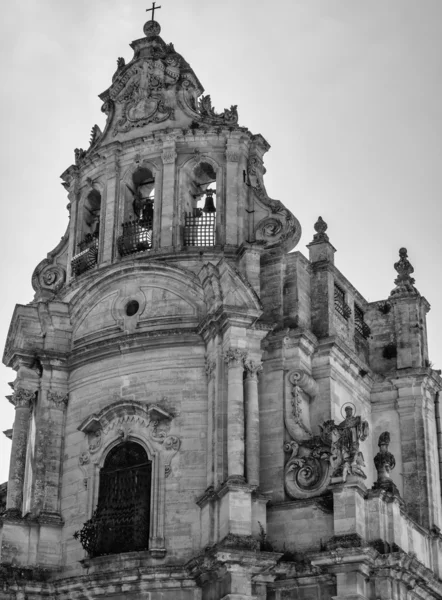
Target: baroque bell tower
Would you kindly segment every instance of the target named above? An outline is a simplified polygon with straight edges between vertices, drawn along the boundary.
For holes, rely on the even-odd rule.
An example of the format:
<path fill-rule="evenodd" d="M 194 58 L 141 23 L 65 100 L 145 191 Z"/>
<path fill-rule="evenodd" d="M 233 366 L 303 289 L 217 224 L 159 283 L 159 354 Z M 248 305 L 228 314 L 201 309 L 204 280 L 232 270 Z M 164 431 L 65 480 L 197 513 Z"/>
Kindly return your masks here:
<path fill-rule="evenodd" d="M 439 410 L 440 373 L 432 369 L 428 356 L 425 315 L 430 306 L 415 288 L 406 248 L 401 248 L 394 290 L 386 300 L 369 303 L 336 267 L 325 221 L 319 216 L 307 258 L 294 250 L 302 234 L 298 220 L 280 201 L 269 198 L 264 183 L 263 157 L 270 147 L 264 138 L 239 125 L 236 105 L 217 113 L 190 65 L 161 35 L 161 27 L 153 18 L 144 25 L 144 37 L 132 42 L 133 60 L 118 59 L 110 87 L 100 95 L 106 126 L 93 125 L 89 149 L 75 149 L 75 162 L 61 176 L 69 198 L 70 222 L 61 243 L 38 264 L 32 277 L 35 298 L 14 310 L 3 359 L 17 374 L 10 399 L 15 408 L 9 481 L 0 490 L 5 506 L 1 517 L 0 600 L 50 598 L 88 600 L 95 598 L 167 600 L 410 599 L 442 598 L 441 469 L 442 441 Z"/>

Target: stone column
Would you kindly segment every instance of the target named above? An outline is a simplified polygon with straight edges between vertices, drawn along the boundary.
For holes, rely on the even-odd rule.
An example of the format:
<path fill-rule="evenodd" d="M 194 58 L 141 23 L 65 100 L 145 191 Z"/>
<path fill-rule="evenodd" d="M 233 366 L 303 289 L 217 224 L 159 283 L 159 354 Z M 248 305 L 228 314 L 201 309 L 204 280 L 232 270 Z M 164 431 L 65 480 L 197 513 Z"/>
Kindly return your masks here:
<path fill-rule="evenodd" d="M 27 446 L 30 416 L 36 392 L 28 389 L 18 388 L 14 391 L 13 402 L 15 406 L 15 418 L 13 430 L 11 455 L 6 508 L 8 512 L 21 515 L 23 502 L 23 489 L 25 473 Z"/>
<path fill-rule="evenodd" d="M 244 460 L 245 456 L 244 437 L 244 406 L 243 383 L 243 373 L 244 369 L 243 364 L 246 357 L 246 352 L 236 348 L 229 348 L 224 355 L 224 359 L 228 367 L 228 388 L 227 411 L 227 448 L 228 470 L 228 478 L 237 477 L 244 479 Z"/>
<path fill-rule="evenodd" d="M 162 204 L 160 240 L 161 247 L 172 246 L 174 241 L 173 236 L 174 221 L 175 173 L 175 163 L 177 155 L 175 148 L 175 140 L 168 140 L 166 145 L 163 148 L 162 159 L 163 163 Z M 180 244 L 182 241 L 175 241 L 176 244 Z"/>
<path fill-rule="evenodd" d="M 245 389 L 246 401 L 246 412 L 247 416 L 246 423 L 246 452 L 247 480 L 250 486 L 259 486 L 260 452 L 259 417 L 258 386 L 258 375 L 262 370 L 262 364 L 251 360 L 246 360 L 244 364 L 246 371 Z"/>

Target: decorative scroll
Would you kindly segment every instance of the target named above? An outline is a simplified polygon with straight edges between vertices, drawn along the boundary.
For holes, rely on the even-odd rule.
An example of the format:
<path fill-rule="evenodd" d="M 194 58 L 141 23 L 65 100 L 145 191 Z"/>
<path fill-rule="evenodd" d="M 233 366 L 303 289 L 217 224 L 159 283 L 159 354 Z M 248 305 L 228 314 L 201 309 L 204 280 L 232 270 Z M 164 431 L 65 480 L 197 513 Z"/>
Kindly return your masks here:
<path fill-rule="evenodd" d="M 330 451 L 330 445 L 319 436 L 313 435 L 310 428 L 309 419 L 309 403 L 318 396 L 318 385 L 312 377 L 301 369 L 295 369 L 288 374 L 288 380 L 291 385 L 291 402 L 286 399 L 284 417 L 286 428 L 292 440 L 284 444 L 284 451 L 291 454 L 284 468 L 284 484 L 287 495 L 294 499 L 314 497 L 322 493 L 330 482 L 331 472 L 329 461 Z"/>

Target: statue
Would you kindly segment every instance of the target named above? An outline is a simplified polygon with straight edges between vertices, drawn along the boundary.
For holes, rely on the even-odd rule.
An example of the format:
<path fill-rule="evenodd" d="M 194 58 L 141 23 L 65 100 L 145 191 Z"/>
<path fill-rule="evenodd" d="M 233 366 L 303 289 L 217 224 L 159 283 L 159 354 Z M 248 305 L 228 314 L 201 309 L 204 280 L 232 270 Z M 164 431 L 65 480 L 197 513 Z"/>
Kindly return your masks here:
<path fill-rule="evenodd" d="M 365 465 L 363 454 L 359 449 L 359 444 L 367 438 L 369 433 L 369 424 L 359 416 L 354 416 L 352 407 L 347 405 L 345 409 L 346 418 L 337 426 L 333 420 L 326 421 L 321 428 L 321 437 L 330 443 L 331 449 L 330 463 L 332 467 L 333 471 L 332 477 L 342 477 L 343 481 L 346 481 L 348 475 L 354 475 L 365 479 L 366 475 L 362 469 Z"/>
<path fill-rule="evenodd" d="M 387 431 L 381 434 L 378 441 L 379 451 L 374 458 L 374 461 L 378 476 L 373 488 L 376 489 L 382 489 L 388 492 L 399 494 L 398 489 L 390 477 L 390 471 L 395 468 L 396 462 L 394 456 L 390 453 L 388 449 L 390 441 L 390 433 Z"/>

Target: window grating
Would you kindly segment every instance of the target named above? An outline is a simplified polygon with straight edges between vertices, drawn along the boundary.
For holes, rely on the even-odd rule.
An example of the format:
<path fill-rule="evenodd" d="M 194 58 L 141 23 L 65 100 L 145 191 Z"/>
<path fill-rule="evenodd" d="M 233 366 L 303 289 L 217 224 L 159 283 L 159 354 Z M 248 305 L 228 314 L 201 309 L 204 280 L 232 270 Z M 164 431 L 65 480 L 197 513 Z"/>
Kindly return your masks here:
<path fill-rule="evenodd" d="M 131 442 L 126 442 L 111 450 L 100 473 L 99 498 L 97 508 L 90 520 L 85 523 L 82 529 L 74 534 L 91 557 L 109 554 L 144 550 L 148 549 L 150 513 L 151 465 L 143 448 L 138 444 Z"/>
<path fill-rule="evenodd" d="M 355 324 L 355 331 L 365 338 L 368 338 L 371 333 L 370 327 L 365 323 L 363 310 L 355 304 L 354 308 Z"/>
<path fill-rule="evenodd" d="M 349 306 L 345 301 L 345 290 L 335 283 L 334 285 L 334 302 L 335 310 L 343 317 L 344 317 L 347 321 L 351 314 L 351 310 Z"/>
<path fill-rule="evenodd" d="M 77 276 L 93 267 L 97 263 L 98 251 L 98 237 L 93 236 L 92 234 L 88 234 L 78 245 L 80 252 L 74 256 L 71 262 L 71 269 L 73 274 Z"/>
<path fill-rule="evenodd" d="M 132 220 L 122 224 L 123 233 L 117 240 L 117 245 L 120 256 L 125 256 L 133 253 L 142 252 L 152 248 L 152 219 L 147 219 L 143 220 Z"/>
<path fill-rule="evenodd" d="M 193 213 L 189 212 L 185 212 L 184 239 L 184 246 L 215 246 L 215 239 L 216 213 L 210 212 L 206 213 L 199 209 L 194 209 Z"/>

